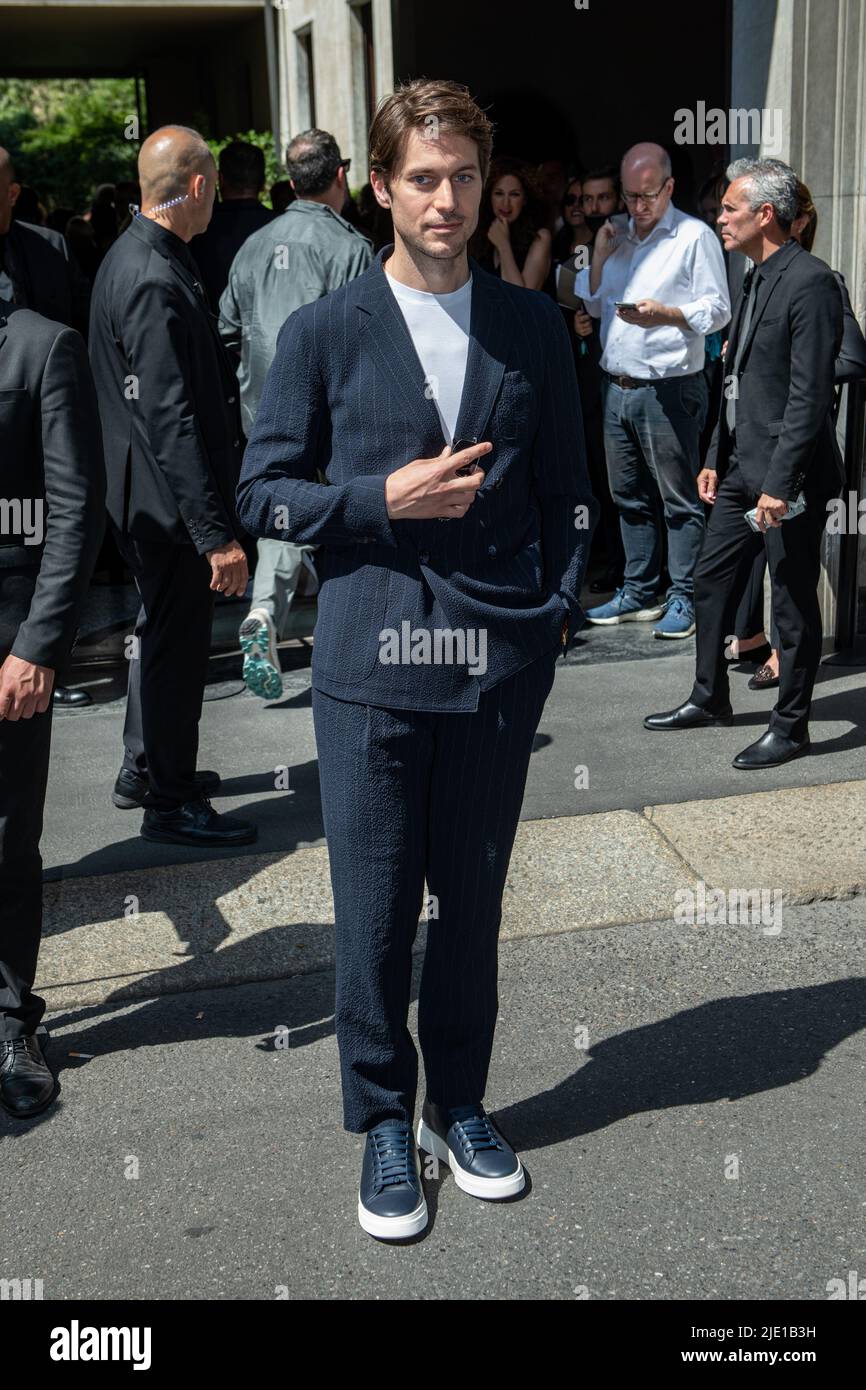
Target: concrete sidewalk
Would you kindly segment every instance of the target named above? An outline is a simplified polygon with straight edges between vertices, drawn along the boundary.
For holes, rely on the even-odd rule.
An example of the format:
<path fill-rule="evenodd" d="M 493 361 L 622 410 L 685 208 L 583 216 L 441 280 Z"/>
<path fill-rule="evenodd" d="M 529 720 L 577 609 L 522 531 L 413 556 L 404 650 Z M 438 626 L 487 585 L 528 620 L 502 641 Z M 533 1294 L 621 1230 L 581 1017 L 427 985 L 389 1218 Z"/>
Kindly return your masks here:
<path fill-rule="evenodd" d="M 812 754 L 758 775 L 734 771 L 730 759 L 765 728 L 773 693 L 747 691 L 747 671 L 731 671 L 735 726 L 683 734 L 650 734 L 641 725 L 645 712 L 671 707 L 690 692 L 695 644 L 654 642 L 649 632 L 592 629 L 559 670 L 537 734 L 504 902 L 503 937 L 524 937 L 671 918 L 679 891 L 700 886 L 781 893 L 788 904 L 866 893 L 866 670 L 822 666 L 813 703 Z M 152 844 L 139 838 L 140 812 L 116 811 L 109 794 L 118 765 L 124 706 L 116 681 L 88 711 L 60 713 L 55 722 L 43 855 L 47 872 L 45 929 L 37 985 L 53 1010 L 282 977 L 330 967 L 333 960 L 333 915 L 310 702 L 309 646 L 283 648 L 284 698 L 269 706 L 244 691 L 230 653 L 215 660 L 202 720 L 199 765 L 221 771 L 219 809 L 252 817 L 260 829 L 254 852 L 200 850 Z M 289 786 L 276 785 L 275 769 L 287 769 Z"/>
<path fill-rule="evenodd" d="M 529 937 L 671 918 L 684 889 L 696 895 L 714 889 L 774 894 L 785 904 L 850 897 L 866 891 L 866 780 L 752 793 L 713 800 L 523 822 L 519 828 L 504 898 L 502 938 Z M 312 847 L 285 854 L 247 854 L 210 862 L 155 867 L 49 883 L 46 887 L 46 925 L 36 985 L 52 1010 L 150 997 L 213 986 L 284 978 L 333 965 L 333 912 L 326 848 Z M 423 949 L 423 925 L 415 947 Z"/>

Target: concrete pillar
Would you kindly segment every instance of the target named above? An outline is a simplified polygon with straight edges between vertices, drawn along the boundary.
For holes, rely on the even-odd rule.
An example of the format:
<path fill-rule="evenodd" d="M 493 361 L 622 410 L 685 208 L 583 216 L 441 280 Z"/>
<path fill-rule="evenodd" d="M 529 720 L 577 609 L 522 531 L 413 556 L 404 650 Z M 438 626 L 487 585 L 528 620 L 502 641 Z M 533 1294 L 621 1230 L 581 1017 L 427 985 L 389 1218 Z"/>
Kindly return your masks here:
<path fill-rule="evenodd" d="M 368 181 L 367 156 L 367 126 L 363 87 L 363 65 L 359 31 L 352 4 L 344 0 L 272 0 L 277 20 L 277 41 L 280 148 L 284 151 L 289 139 L 309 125 L 299 81 L 299 58 L 297 32 L 310 23 L 312 27 L 316 126 L 330 131 L 337 140 L 343 155 L 353 160 L 348 182 L 356 189 Z M 374 90 L 377 101 L 393 89 L 393 55 L 390 0 L 373 0 Z"/>

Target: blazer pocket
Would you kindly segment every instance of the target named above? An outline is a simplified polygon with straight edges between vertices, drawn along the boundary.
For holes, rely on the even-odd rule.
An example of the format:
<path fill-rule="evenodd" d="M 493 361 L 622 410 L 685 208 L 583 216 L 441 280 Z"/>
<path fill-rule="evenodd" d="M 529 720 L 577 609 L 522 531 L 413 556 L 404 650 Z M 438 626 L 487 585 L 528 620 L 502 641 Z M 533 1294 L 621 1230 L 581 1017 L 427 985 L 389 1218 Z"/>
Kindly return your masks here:
<path fill-rule="evenodd" d="M 781 420 L 775 421 L 767 422 L 766 428 L 769 435 L 774 437 L 779 435 L 784 422 Z"/>

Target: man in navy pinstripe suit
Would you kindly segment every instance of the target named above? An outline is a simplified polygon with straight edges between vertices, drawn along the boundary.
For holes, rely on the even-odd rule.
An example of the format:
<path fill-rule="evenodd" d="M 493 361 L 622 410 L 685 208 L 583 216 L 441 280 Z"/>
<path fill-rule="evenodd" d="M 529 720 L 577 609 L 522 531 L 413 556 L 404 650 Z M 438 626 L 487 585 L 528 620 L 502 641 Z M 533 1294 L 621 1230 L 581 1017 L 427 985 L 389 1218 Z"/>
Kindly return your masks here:
<path fill-rule="evenodd" d="M 251 534 L 320 545 L 321 588 L 313 658 L 313 711 L 336 916 L 337 982 L 336 1015 L 346 1130 L 367 1134 L 357 1209 L 362 1228 L 381 1239 L 405 1238 L 422 1230 L 428 1220 L 413 1126 L 419 1060 L 407 1026 L 413 945 L 426 884 L 429 928 L 419 995 L 418 1030 L 427 1081 L 417 1144 L 451 1165 L 458 1187 L 480 1198 L 505 1198 L 523 1189 L 523 1165 L 482 1107 L 497 1013 L 497 945 L 503 889 L 534 738 L 557 660 L 584 620 L 579 598 L 597 506 L 588 482 L 579 401 L 568 336 L 556 305 L 544 295 L 502 282 L 467 258 L 492 146 L 492 126 L 463 86 L 418 79 L 383 100 L 371 129 L 371 176 L 377 200 L 392 211 L 395 239 L 358 280 L 292 314 L 283 326 L 244 464 L 238 493 L 239 515 Z"/>

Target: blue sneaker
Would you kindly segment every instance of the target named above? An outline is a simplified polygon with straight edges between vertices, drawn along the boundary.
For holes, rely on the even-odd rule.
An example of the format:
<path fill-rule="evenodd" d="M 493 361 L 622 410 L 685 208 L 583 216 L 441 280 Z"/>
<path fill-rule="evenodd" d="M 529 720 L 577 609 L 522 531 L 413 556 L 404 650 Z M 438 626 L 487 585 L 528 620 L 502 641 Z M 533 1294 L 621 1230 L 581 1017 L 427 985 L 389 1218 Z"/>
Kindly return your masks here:
<path fill-rule="evenodd" d="M 683 598 L 672 598 L 666 605 L 663 618 L 653 630 L 653 634 L 656 638 L 679 639 L 687 638 L 696 632 L 695 612 L 692 604 Z"/>
<path fill-rule="evenodd" d="M 420 1164 L 410 1124 L 398 1119 L 387 1119 L 368 1131 L 359 1191 L 358 1216 L 362 1229 L 380 1239 L 401 1239 L 416 1235 L 427 1226 L 428 1213 L 420 1176 Z"/>
<path fill-rule="evenodd" d="M 281 671 L 276 642 L 276 631 L 270 615 L 266 610 L 258 608 L 252 610 L 240 626 L 239 633 L 239 642 L 244 655 L 242 677 L 245 684 L 252 693 L 266 700 L 278 699 L 283 693 Z"/>
<path fill-rule="evenodd" d="M 525 1174 L 518 1156 L 493 1124 L 480 1104 L 446 1108 L 438 1105 L 425 1098 L 417 1133 L 419 1147 L 450 1165 L 457 1186 L 471 1195 L 484 1199 L 502 1199 L 519 1193 L 525 1185 Z"/>
<path fill-rule="evenodd" d="M 623 587 L 618 589 L 611 599 L 604 604 L 587 610 L 586 617 L 590 623 L 598 625 L 612 625 L 627 621 L 651 621 L 661 618 L 664 611 L 664 605 L 642 606 L 640 601 L 628 595 L 624 586 Z"/>

